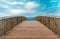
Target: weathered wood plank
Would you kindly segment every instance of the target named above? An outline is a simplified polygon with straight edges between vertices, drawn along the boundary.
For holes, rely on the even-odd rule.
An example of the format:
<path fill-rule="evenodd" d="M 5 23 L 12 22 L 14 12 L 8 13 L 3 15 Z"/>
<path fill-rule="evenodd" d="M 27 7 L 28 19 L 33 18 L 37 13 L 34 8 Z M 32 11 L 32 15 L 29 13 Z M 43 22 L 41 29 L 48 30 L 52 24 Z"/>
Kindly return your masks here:
<path fill-rule="evenodd" d="M 36 21 L 25 21 L 20 24 L 14 27 L 12 31 L 3 36 L 1 39 L 58 39 L 58 38 L 55 34 L 42 24 L 40 22 Z"/>

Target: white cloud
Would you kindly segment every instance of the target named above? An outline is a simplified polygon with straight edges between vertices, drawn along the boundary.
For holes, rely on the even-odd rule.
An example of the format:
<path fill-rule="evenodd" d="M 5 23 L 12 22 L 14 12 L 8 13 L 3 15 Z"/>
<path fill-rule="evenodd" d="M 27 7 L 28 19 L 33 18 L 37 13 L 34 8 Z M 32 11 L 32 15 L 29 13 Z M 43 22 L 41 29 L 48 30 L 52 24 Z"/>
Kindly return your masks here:
<path fill-rule="evenodd" d="M 10 10 L 10 14 L 21 14 L 25 12 L 25 10 L 23 9 L 10 9 L 9 12 Z"/>
<path fill-rule="evenodd" d="M 0 4 L 1 7 L 6 8 L 10 8 L 6 5 L 4 5 Z"/>
<path fill-rule="evenodd" d="M 22 2 L 15 2 L 17 1 L 11 2 L 7 0 L 0 0 L 6 3 L 13 4 L 25 4 Z"/>
<path fill-rule="evenodd" d="M 35 3 L 35 2 L 28 2 L 25 7 L 28 9 L 32 9 L 38 7 L 40 5 Z"/>
<path fill-rule="evenodd" d="M 3 17 L 10 16 L 12 15 L 5 13 L 7 14 L 0 13 L 0 17 Z"/>
<path fill-rule="evenodd" d="M 9 4 L 26 4 L 23 2 L 12 2 Z"/>
<path fill-rule="evenodd" d="M 9 15 L 24 15 L 25 16 L 26 14 L 30 14 L 31 15 L 32 14 L 32 15 L 38 13 L 35 10 L 28 10 L 28 9 L 10 9 L 7 14 L 9 14 Z M 24 14 L 25 14 L 25 15 Z M 28 16 L 28 15 L 27 16 Z"/>
<path fill-rule="evenodd" d="M 11 3 L 7 0 L 0 0 L 6 3 Z"/>
<path fill-rule="evenodd" d="M 1 16 L 14 16 L 14 15 L 20 15 L 21 14 L 22 15 L 22 14 L 30 14 L 31 17 L 31 13 L 32 15 L 38 13 L 35 10 L 31 10 L 39 6 L 40 5 L 34 2 L 26 2 L 25 4 L 24 2 L 10 2 L 5 0 L 1 0 L 5 2 L 8 3 L 7 5 L 0 5 L 1 6 L 5 8 L 7 8 L 7 13 L 5 14 L 4 13 L 0 14 Z M 21 5 L 24 5 L 23 9 L 20 9 L 20 8 L 19 9 L 14 8 L 14 9 L 11 8 L 7 6 L 11 6 L 15 4 L 21 4 Z M 9 4 L 9 5 L 8 5 Z M 26 16 L 27 16 L 27 15 Z"/>

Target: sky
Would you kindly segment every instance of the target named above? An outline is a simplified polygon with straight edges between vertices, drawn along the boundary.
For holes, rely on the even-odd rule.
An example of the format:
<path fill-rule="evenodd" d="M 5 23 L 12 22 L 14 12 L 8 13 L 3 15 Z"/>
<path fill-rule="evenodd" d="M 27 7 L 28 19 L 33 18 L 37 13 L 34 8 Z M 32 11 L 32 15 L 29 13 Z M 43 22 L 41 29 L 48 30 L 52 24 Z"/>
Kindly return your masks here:
<path fill-rule="evenodd" d="M 0 17 L 11 16 L 21 16 L 32 17 L 40 15 L 47 15 L 50 16 L 48 15 L 53 16 L 60 16 L 60 0 L 0 0 Z"/>

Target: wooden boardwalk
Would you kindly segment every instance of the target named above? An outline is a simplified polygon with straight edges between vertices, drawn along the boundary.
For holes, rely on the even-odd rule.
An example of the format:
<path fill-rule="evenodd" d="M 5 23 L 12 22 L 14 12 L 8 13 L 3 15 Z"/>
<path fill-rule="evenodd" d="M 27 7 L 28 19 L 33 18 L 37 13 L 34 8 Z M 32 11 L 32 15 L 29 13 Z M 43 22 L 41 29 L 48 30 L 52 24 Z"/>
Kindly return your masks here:
<path fill-rule="evenodd" d="M 44 25 L 37 21 L 25 21 L 21 23 L 16 26 L 10 31 L 0 38 L 3 39 L 58 39 L 56 35 L 46 27 Z"/>

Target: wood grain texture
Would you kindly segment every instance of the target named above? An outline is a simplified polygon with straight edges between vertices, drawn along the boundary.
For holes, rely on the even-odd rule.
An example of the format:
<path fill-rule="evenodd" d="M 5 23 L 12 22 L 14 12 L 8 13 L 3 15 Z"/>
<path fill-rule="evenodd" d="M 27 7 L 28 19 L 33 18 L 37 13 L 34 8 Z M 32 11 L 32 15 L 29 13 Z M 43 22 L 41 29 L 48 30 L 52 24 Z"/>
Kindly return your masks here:
<path fill-rule="evenodd" d="M 42 23 L 43 24 L 56 34 L 57 34 L 57 22 L 56 17 L 50 17 L 42 16 L 39 16 L 35 17 L 35 19 L 36 20 Z"/>
<path fill-rule="evenodd" d="M 58 39 L 58 38 L 55 34 L 42 24 L 40 22 L 36 21 L 25 21 L 20 24 L 14 27 L 13 30 L 12 30 L 8 33 L 6 33 L 3 37 L 2 35 L 1 39 Z"/>
<path fill-rule="evenodd" d="M 53 19 L 52 17 L 53 23 L 53 27 L 52 31 L 56 34 L 57 34 L 57 24 L 56 17 L 54 17 Z"/>

